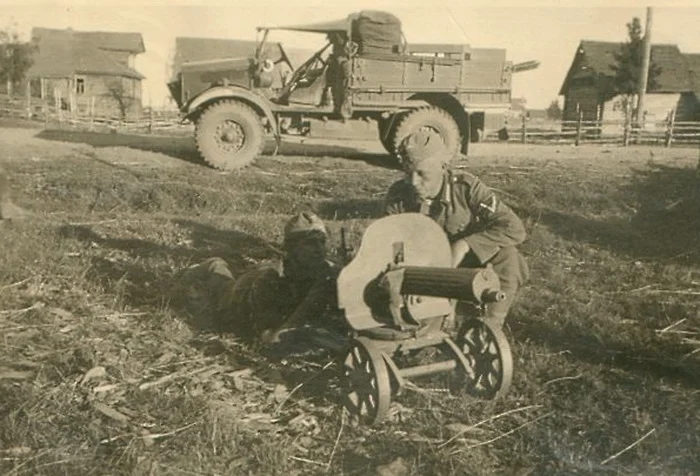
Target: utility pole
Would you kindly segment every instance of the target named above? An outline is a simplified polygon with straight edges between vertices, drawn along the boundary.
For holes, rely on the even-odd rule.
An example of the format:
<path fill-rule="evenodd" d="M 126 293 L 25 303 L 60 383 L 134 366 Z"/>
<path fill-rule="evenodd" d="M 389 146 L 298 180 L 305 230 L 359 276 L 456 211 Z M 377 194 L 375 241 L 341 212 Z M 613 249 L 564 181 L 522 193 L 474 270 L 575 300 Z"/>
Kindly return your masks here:
<path fill-rule="evenodd" d="M 643 113 L 644 101 L 647 87 L 650 64 L 651 40 L 652 18 L 652 7 L 647 7 L 646 12 L 646 23 L 644 35 L 642 43 L 643 51 L 638 92 L 638 99 L 635 117 L 635 124 L 639 125 L 640 121 L 643 117 Z"/>

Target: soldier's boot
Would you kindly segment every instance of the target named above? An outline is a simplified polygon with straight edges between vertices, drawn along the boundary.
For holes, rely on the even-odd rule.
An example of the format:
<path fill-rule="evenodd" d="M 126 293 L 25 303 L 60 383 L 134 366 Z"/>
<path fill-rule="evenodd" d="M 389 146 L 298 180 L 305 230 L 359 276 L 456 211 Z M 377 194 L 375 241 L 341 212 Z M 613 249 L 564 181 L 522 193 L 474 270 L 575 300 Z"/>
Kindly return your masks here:
<path fill-rule="evenodd" d="M 213 310 L 219 310 L 226 306 L 227 291 L 234 286 L 235 280 L 227 263 L 222 258 L 211 258 L 202 262 L 187 269 L 182 277 L 183 283 L 186 287 L 187 300 L 191 301 L 193 308 L 197 307 L 206 306 Z"/>

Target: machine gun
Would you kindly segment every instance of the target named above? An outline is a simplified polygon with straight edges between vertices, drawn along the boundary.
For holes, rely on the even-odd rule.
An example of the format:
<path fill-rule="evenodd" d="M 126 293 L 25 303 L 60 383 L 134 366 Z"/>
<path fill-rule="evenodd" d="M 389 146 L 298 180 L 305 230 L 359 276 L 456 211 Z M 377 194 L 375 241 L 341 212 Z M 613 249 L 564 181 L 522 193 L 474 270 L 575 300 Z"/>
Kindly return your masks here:
<path fill-rule="evenodd" d="M 343 310 L 352 335 L 343 362 L 344 395 L 347 408 L 361 419 L 373 424 L 386 416 L 392 397 L 400 394 L 407 379 L 444 372 L 452 372 L 456 375 L 454 387 L 485 398 L 493 398 L 507 392 L 512 376 L 512 359 L 509 344 L 502 330 L 478 318 L 478 312 L 471 316 L 459 315 L 464 307 L 461 303 L 469 304 L 478 311 L 488 304 L 505 298 L 497 274 L 490 268 L 451 268 L 451 247 L 444 232 L 432 219 L 420 214 L 407 213 L 385 217 L 374 222 L 365 230 L 360 247 L 349 263 L 342 270 L 337 279 L 338 307 Z M 431 363 L 400 367 L 399 362 L 427 347 L 438 348 L 443 359 Z M 454 322 L 457 316 L 462 320 L 454 340 L 446 323 Z M 343 247 L 347 246 L 343 235 Z"/>

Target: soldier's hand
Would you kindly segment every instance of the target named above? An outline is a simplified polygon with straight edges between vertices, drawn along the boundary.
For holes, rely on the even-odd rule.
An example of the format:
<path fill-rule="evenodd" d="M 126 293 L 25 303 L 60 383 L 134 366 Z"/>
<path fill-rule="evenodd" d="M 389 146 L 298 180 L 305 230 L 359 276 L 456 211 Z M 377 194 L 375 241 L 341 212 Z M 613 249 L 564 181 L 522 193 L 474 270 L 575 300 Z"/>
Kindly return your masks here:
<path fill-rule="evenodd" d="M 452 257 L 452 267 L 457 267 L 464 259 L 466 255 L 470 250 L 469 244 L 463 239 L 459 239 L 452 243 L 451 247 Z"/>

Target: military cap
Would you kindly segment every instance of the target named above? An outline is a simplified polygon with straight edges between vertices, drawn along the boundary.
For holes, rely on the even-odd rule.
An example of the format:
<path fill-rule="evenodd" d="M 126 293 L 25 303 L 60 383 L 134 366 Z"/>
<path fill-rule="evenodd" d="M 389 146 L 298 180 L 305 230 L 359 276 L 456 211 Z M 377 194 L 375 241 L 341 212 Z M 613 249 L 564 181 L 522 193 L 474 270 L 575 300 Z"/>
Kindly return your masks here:
<path fill-rule="evenodd" d="M 403 139 L 400 145 L 399 152 L 405 164 L 417 163 L 428 158 L 438 157 L 443 163 L 446 157 L 447 151 L 443 142 L 440 136 L 434 132 L 422 129 L 412 133 Z"/>
<path fill-rule="evenodd" d="M 296 236 L 302 236 L 311 234 L 313 232 L 317 232 L 327 237 L 327 232 L 323 221 L 314 213 L 306 211 L 295 215 L 287 222 L 284 228 L 284 237 L 285 241 Z"/>

